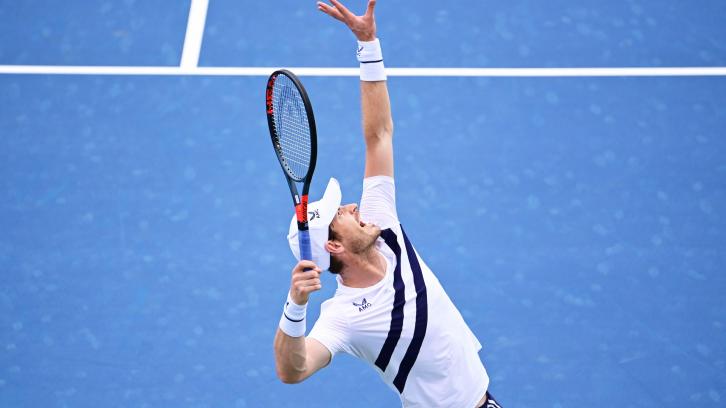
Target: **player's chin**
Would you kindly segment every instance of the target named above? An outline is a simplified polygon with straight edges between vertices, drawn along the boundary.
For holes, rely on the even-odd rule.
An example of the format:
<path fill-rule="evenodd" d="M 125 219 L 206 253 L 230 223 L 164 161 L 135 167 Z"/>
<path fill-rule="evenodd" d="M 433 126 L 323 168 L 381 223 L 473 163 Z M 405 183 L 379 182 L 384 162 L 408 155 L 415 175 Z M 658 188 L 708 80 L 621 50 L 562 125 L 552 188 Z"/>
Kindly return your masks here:
<path fill-rule="evenodd" d="M 367 226 L 370 231 L 370 234 L 376 238 L 376 239 L 381 235 L 381 231 L 380 227 L 374 224 L 368 224 Z"/>
<path fill-rule="evenodd" d="M 368 225 L 364 228 L 365 236 L 364 240 L 366 241 L 365 247 L 369 248 L 374 246 L 377 240 L 381 234 L 381 230 L 378 226 L 370 224 L 372 225 Z"/>

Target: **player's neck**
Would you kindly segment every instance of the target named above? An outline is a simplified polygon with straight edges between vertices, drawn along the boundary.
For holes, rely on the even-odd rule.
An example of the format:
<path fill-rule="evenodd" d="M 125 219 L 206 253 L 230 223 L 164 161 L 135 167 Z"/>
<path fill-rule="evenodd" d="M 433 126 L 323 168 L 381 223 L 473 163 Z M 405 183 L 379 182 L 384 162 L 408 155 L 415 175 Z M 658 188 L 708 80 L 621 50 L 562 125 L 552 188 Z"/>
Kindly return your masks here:
<path fill-rule="evenodd" d="M 364 288 L 372 286 L 379 282 L 385 277 L 387 264 L 383 256 L 374 245 L 368 251 L 358 254 L 350 258 L 341 272 L 340 276 L 344 285 L 348 287 L 357 288 Z"/>

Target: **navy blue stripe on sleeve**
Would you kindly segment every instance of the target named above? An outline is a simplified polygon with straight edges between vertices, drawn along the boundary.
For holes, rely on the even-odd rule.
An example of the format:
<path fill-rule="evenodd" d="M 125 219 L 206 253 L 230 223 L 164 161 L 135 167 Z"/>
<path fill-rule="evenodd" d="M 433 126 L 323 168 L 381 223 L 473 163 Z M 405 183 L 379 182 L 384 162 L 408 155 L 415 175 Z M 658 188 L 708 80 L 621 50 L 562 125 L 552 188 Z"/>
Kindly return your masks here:
<path fill-rule="evenodd" d="M 407 254 L 413 275 L 414 283 L 417 295 L 416 300 L 416 317 L 413 337 L 405 354 L 393 383 L 399 392 L 403 392 L 408 376 L 418 356 L 426 333 L 428 316 L 427 295 L 426 287 L 422 271 L 416 254 L 402 227 L 401 227 Z"/>
<path fill-rule="evenodd" d="M 381 230 L 381 236 L 389 247 L 394 253 L 396 257 L 396 266 L 394 272 L 394 287 L 395 291 L 393 308 L 391 312 L 391 321 L 388 335 L 376 360 L 375 365 L 385 372 L 402 332 L 404 317 L 405 293 L 405 286 L 401 274 L 401 249 L 398 243 L 396 234 L 390 229 Z"/>

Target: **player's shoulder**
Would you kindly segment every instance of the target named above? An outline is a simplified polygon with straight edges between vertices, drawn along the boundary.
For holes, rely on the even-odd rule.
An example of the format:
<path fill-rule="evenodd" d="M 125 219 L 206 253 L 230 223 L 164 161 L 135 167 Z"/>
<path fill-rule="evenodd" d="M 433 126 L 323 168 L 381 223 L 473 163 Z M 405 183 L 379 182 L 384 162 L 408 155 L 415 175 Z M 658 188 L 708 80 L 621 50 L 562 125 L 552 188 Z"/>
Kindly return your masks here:
<path fill-rule="evenodd" d="M 337 290 L 333 297 L 327 299 L 321 303 L 321 313 L 332 314 L 343 314 L 339 312 L 343 309 L 340 306 L 348 302 L 348 295 L 344 294 Z"/>
<path fill-rule="evenodd" d="M 347 299 L 343 299 L 343 296 L 335 296 L 322 302 L 320 308 L 320 314 L 319 318 L 339 328 L 348 327 L 349 325 L 349 317 L 345 311 L 346 310 L 344 306 L 347 304 Z"/>

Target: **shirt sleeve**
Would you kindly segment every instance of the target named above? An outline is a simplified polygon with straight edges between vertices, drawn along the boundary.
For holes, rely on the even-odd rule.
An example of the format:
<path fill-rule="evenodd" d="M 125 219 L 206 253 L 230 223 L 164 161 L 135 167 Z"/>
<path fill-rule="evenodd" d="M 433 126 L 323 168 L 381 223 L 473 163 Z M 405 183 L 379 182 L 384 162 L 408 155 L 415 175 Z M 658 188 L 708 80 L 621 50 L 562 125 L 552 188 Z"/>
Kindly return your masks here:
<path fill-rule="evenodd" d="M 328 349 L 333 357 L 340 352 L 350 353 L 350 339 L 349 327 L 344 315 L 339 313 L 335 313 L 336 309 L 328 300 L 321 305 L 321 312 L 318 319 L 309 333 L 308 337 L 316 339 Z"/>
<path fill-rule="evenodd" d="M 382 229 L 393 227 L 399 224 L 396 210 L 395 189 L 394 179 L 389 176 L 374 176 L 363 179 L 363 191 L 360 206 L 360 212 L 361 218 L 364 222 L 376 224 Z"/>

